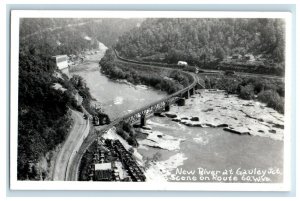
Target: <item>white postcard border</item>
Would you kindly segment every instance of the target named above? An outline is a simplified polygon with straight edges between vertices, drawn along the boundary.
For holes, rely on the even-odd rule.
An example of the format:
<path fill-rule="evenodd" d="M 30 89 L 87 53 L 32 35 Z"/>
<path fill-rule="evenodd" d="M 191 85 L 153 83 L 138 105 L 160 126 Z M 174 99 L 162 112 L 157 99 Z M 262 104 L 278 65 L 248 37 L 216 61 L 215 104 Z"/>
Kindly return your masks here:
<path fill-rule="evenodd" d="M 200 11 L 93 11 L 77 11 L 61 10 L 57 11 L 51 10 L 12 10 L 11 15 L 11 64 L 10 68 L 11 72 L 11 100 L 10 151 L 10 189 L 13 190 L 158 190 L 209 191 L 289 191 L 291 187 L 290 163 L 291 149 L 291 95 L 291 17 L 291 13 L 287 12 L 222 12 Z M 19 45 L 19 18 L 38 18 L 70 18 L 74 17 L 79 18 L 143 18 L 150 17 L 154 18 L 161 17 L 170 18 L 174 17 L 183 18 L 181 17 L 190 18 L 284 18 L 286 21 L 286 45 L 285 88 L 285 113 L 284 158 L 284 174 L 283 183 L 278 183 L 266 184 L 256 183 L 252 184 L 248 183 L 208 183 L 172 182 L 162 183 L 144 182 L 140 183 L 128 182 L 124 183 L 120 182 L 81 182 L 77 181 L 72 182 L 66 181 L 17 181 L 17 155 L 18 111 L 18 67 Z"/>

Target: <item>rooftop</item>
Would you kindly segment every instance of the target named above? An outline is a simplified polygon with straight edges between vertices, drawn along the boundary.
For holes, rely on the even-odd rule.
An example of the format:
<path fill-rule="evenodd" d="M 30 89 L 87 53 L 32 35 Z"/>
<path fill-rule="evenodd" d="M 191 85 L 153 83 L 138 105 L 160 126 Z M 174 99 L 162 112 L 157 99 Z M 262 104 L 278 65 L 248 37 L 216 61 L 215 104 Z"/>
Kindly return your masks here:
<path fill-rule="evenodd" d="M 112 168 L 112 167 L 111 163 L 97 163 L 99 164 L 95 164 L 95 171 L 100 170 L 111 170 Z"/>
<path fill-rule="evenodd" d="M 55 58 L 60 57 L 67 57 L 67 55 L 54 55 L 56 56 L 51 56 Z"/>

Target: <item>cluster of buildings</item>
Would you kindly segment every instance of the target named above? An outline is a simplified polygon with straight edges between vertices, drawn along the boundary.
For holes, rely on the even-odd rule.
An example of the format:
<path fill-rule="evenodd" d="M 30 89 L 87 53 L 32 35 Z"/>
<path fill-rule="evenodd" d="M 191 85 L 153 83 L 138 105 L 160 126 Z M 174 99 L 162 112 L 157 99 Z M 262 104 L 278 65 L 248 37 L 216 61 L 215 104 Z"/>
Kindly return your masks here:
<path fill-rule="evenodd" d="M 268 59 L 266 58 L 262 55 L 258 55 L 254 56 L 255 55 L 249 53 L 244 55 L 238 54 L 234 54 L 224 59 L 224 62 L 227 63 L 232 63 L 241 64 L 252 65 L 259 66 L 272 65 L 274 61 L 272 59 Z"/>
<path fill-rule="evenodd" d="M 93 55 L 99 53 L 99 50 L 84 50 L 86 51 L 82 51 L 79 55 L 69 54 L 71 55 L 58 55 L 52 56 L 57 68 L 67 75 L 69 76 L 69 71 L 70 67 L 78 64 L 82 62 L 83 62 L 86 57 L 85 55 Z"/>
<path fill-rule="evenodd" d="M 255 55 L 249 54 L 242 55 L 240 54 L 235 54 L 230 57 L 227 58 L 232 60 L 239 61 L 247 61 L 252 62 L 256 61 L 255 57 L 253 56 Z"/>
<path fill-rule="evenodd" d="M 125 148 L 119 140 L 101 139 L 98 142 L 96 151 L 94 152 L 93 163 L 89 172 L 89 179 L 92 181 L 130 181 L 141 182 L 147 180 L 141 168 L 136 162 L 133 157 L 132 152 L 126 150 Z"/>
<path fill-rule="evenodd" d="M 83 62 L 85 58 L 85 56 L 80 54 L 79 56 L 72 54 L 68 55 L 58 55 L 52 56 L 53 59 L 56 65 L 57 69 L 61 70 L 64 73 L 69 76 L 69 73 L 70 67 L 79 64 L 81 62 Z"/>

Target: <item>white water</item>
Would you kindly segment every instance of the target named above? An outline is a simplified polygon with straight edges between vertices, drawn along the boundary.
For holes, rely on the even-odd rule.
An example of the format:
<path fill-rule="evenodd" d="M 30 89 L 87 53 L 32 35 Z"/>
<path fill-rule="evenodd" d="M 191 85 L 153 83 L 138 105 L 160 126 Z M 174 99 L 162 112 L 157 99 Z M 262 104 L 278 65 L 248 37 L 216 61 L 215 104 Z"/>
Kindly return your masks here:
<path fill-rule="evenodd" d="M 141 145 L 138 149 L 145 159 L 147 157 L 151 158 L 157 153 L 161 154 L 159 161 L 152 163 L 151 167 L 146 171 L 146 175 L 149 181 L 167 181 L 177 168 L 184 168 L 188 170 L 193 170 L 201 167 L 209 169 L 240 168 L 250 169 L 253 168 L 259 168 L 266 169 L 271 167 L 283 169 L 283 142 L 269 138 L 254 136 L 242 136 L 226 132 L 219 128 L 206 128 L 188 127 L 179 123 L 174 122 L 167 118 L 154 117 L 146 122 L 152 129 L 149 139 L 154 140 L 155 142 L 143 139 L 139 140 Z M 125 82 L 112 81 L 99 72 L 98 62 L 102 56 L 101 53 L 98 55 L 93 55 L 84 63 L 80 66 L 78 71 L 71 73 L 81 75 L 86 81 L 92 95 L 96 99 L 95 103 L 101 105 L 104 110 L 112 119 L 123 115 L 143 106 L 148 103 L 159 99 L 165 96 L 165 93 L 155 91 L 144 86 L 134 86 Z M 273 182 L 278 182 L 282 181 L 282 175 L 271 178 Z M 205 117 L 205 113 L 197 112 L 198 115 Z M 163 149 L 150 147 L 160 145 Z M 157 135 L 163 135 L 163 138 L 158 138 Z"/>

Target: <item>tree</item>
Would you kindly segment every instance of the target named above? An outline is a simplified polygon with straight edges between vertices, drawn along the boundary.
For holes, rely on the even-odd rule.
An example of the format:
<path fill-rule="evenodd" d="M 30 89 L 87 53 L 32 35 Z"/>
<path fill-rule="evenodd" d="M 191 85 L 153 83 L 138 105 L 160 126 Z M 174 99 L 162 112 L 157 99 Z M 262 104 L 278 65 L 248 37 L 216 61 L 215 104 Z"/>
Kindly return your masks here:
<path fill-rule="evenodd" d="M 180 60 L 185 60 L 194 65 L 203 66 L 207 67 L 209 63 L 213 68 L 216 57 L 220 61 L 226 56 L 235 53 L 244 55 L 250 52 L 256 55 L 262 54 L 265 57 L 276 62 L 281 63 L 284 59 L 284 22 L 279 19 L 196 19 L 148 19 L 143 22 L 141 26 L 131 30 L 120 38 L 116 46 L 122 56 L 134 59 L 145 60 L 150 57 L 157 58 L 155 55 L 165 55 L 165 62 L 173 64 Z"/>
<path fill-rule="evenodd" d="M 250 85 L 242 86 L 241 85 L 240 90 L 239 97 L 243 99 L 250 100 L 254 98 L 254 88 L 252 84 L 248 84 Z"/>
<path fill-rule="evenodd" d="M 223 60 L 225 56 L 225 52 L 222 47 L 219 46 L 216 50 L 216 57 L 221 60 Z"/>

